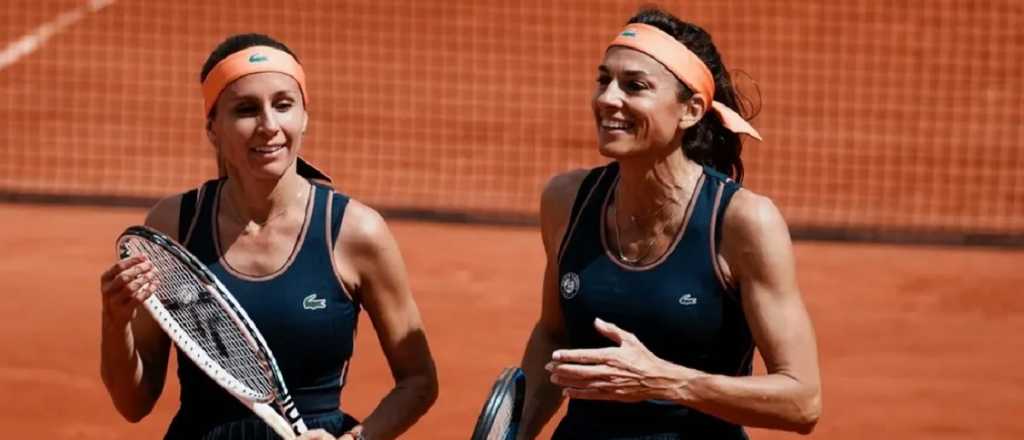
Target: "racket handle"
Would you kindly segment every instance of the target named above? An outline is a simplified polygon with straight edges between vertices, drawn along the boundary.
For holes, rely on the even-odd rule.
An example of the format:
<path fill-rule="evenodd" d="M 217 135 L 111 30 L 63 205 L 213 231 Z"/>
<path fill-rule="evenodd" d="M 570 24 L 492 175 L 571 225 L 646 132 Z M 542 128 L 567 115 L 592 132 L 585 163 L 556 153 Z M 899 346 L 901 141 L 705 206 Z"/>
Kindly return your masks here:
<path fill-rule="evenodd" d="M 289 396 L 286 401 L 282 403 L 282 412 L 292 427 L 293 431 L 297 434 L 304 434 L 308 429 L 297 408 L 294 401 Z"/>

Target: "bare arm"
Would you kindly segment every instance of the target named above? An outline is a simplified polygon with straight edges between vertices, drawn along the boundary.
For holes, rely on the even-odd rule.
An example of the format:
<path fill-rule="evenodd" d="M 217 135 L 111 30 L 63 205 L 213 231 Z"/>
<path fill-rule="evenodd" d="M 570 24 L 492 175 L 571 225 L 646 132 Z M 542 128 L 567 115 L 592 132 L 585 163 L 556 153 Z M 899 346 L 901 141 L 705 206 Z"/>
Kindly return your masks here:
<path fill-rule="evenodd" d="M 139 310 L 139 306 L 153 291 L 153 285 L 149 284 L 152 267 L 144 258 L 133 257 L 118 261 L 101 276 L 102 313 L 101 322 L 101 377 L 116 408 L 123 417 L 132 422 L 137 422 L 150 413 L 162 391 L 165 381 L 170 341 L 146 311 Z M 176 235 L 178 209 L 181 197 L 177 196 L 160 201 L 147 215 L 146 224 L 173 237 Z"/>
<path fill-rule="evenodd" d="M 558 280 L 558 253 L 562 237 L 568 227 L 570 211 L 577 191 L 586 175 L 585 171 L 576 171 L 568 174 L 557 176 L 549 182 L 542 195 L 541 214 L 541 233 L 547 259 L 542 284 L 542 306 L 541 315 L 532 332 L 522 360 L 522 367 L 527 377 L 527 386 L 524 410 L 519 435 L 520 439 L 534 439 L 558 409 L 563 399 L 560 388 L 550 382 L 545 366 L 550 360 L 553 352 L 567 345 L 559 299 Z"/>
<path fill-rule="evenodd" d="M 543 292 L 544 296 L 541 315 L 530 336 L 522 361 L 522 367 L 527 377 L 525 402 L 519 435 L 520 439 L 534 439 L 558 409 L 563 399 L 559 388 L 550 382 L 544 367 L 551 359 L 552 352 L 565 346 L 564 328 L 557 301 L 557 289 L 551 294 L 549 285 L 556 282 L 551 279 L 557 276 L 555 265 L 549 262 L 545 271 Z M 548 305 L 552 301 L 555 305 Z"/>
<path fill-rule="evenodd" d="M 609 348 L 559 351 L 550 367 L 554 382 L 566 387 L 571 397 L 624 401 L 671 400 L 736 424 L 809 433 L 817 423 L 821 409 L 820 382 L 814 331 L 797 287 L 793 252 L 787 228 L 779 212 L 769 200 L 743 190 L 735 196 L 726 214 L 723 233 L 722 254 L 742 292 L 742 306 L 756 344 L 765 360 L 767 375 L 738 377 L 710 374 L 667 362 L 654 356 L 635 336 L 611 324 L 598 320 L 595 328 L 619 346 Z"/>
<path fill-rule="evenodd" d="M 346 210 L 336 254 L 341 254 L 339 261 L 352 265 L 354 289 L 372 321 L 395 381 L 395 386 L 356 430 L 362 430 L 365 437 L 374 440 L 395 438 L 404 432 L 431 407 L 438 395 L 438 382 L 434 363 L 430 353 L 420 314 L 409 287 L 404 263 L 397 244 L 380 215 L 371 209 L 355 201 L 351 201 Z"/>
<path fill-rule="evenodd" d="M 685 404 L 739 424 L 811 433 L 821 413 L 820 379 L 814 330 L 797 285 L 793 250 L 787 227 L 779 211 L 768 199 L 742 190 L 735 197 L 725 217 L 722 252 L 742 292 L 742 306 L 756 344 L 766 364 L 767 374 L 762 376 L 736 377 L 701 374 L 687 381 L 680 400 Z"/>

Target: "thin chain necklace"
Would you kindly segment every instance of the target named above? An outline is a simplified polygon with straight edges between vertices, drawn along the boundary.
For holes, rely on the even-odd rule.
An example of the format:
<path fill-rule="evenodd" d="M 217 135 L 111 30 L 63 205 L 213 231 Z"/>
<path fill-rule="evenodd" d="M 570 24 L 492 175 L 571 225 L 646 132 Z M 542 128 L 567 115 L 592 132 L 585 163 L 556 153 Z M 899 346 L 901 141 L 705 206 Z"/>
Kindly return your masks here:
<path fill-rule="evenodd" d="M 619 210 L 617 202 L 616 205 L 616 211 L 613 217 L 614 223 L 614 228 L 617 245 L 617 253 L 620 260 L 631 265 L 636 265 L 645 260 L 652 251 L 657 238 L 657 233 L 653 237 L 647 240 L 643 245 L 638 247 L 639 252 L 637 256 L 632 258 L 627 257 L 624 252 L 625 246 L 621 239 L 621 230 L 618 218 Z M 664 211 L 668 205 L 677 204 L 681 204 L 679 198 L 675 197 L 669 201 L 662 204 L 650 213 L 640 216 L 633 214 L 629 215 L 630 221 L 633 227 L 639 230 L 638 219 L 644 220 L 654 218 Z M 683 189 L 683 185 L 673 184 L 676 194 Z M 617 192 L 618 186 L 618 182 L 616 182 L 616 187 L 612 190 Z"/>
<path fill-rule="evenodd" d="M 628 264 L 635 265 L 646 259 L 653 249 L 657 238 L 657 234 L 645 241 L 638 248 L 638 256 L 631 258 L 626 256 L 624 252 L 625 244 L 621 239 L 621 229 L 619 219 L 619 209 L 616 205 L 616 211 L 613 217 L 617 245 L 617 251 L 619 259 Z M 648 219 L 653 218 L 665 210 L 666 206 L 679 202 L 674 199 L 673 200 L 662 204 L 656 209 L 650 213 L 640 216 L 629 214 L 630 221 L 633 227 L 639 230 L 637 219 Z"/>
<path fill-rule="evenodd" d="M 251 218 L 247 219 L 243 217 L 240 211 L 236 206 L 234 200 L 227 195 L 226 191 L 222 193 L 222 197 L 228 200 L 229 209 L 228 211 L 231 216 L 243 226 L 251 222 L 260 227 L 261 229 L 277 218 L 282 216 L 288 212 L 288 207 L 282 209 L 275 213 L 273 213 L 261 222 Z"/>
<path fill-rule="evenodd" d="M 644 245 L 638 249 L 643 251 L 638 253 L 637 257 L 631 258 L 627 257 L 624 252 L 625 245 L 621 239 L 621 233 L 618 218 L 618 209 L 616 209 L 616 215 L 613 216 L 614 224 L 614 228 L 616 236 L 616 242 L 618 243 L 617 250 L 618 256 L 620 260 L 628 264 L 635 265 L 646 258 L 653 248 L 656 238 L 654 237 L 648 239 Z"/>

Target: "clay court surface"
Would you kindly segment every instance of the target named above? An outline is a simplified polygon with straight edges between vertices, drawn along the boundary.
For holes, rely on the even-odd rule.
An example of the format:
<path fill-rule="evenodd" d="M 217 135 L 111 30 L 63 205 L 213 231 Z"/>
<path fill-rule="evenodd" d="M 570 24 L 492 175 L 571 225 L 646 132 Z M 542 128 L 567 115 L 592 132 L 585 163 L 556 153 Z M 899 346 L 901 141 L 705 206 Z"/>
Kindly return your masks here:
<path fill-rule="evenodd" d="M 1024 251 L 991 249 L 798 242 L 796 246 L 801 285 L 818 333 L 824 384 L 825 414 L 811 439 L 1016 439 L 1024 437 L 1024 370 L 1018 368 L 1024 358 L 1024 301 L 1020 300 Z M 155 412 L 134 426 L 119 419 L 107 397 L 98 374 L 99 316 L 98 276 L 113 260 L 113 240 L 124 227 L 141 221 L 144 211 L 136 209 L 88 208 L 1 204 L 0 279 L 6 293 L 0 303 L 0 391 L 0 422 L 6 438 L 105 439 L 160 438 L 175 408 L 179 389 L 171 377 Z M 543 261 L 537 233 L 533 229 L 391 221 L 411 271 L 411 279 L 439 368 L 442 392 L 435 406 L 403 439 L 467 439 L 493 376 L 504 366 L 516 363 L 538 310 L 538 288 Z M 391 384 L 384 360 L 364 313 L 343 406 L 357 416 L 365 416 Z M 796 435 L 751 430 L 752 439 L 800 438 Z"/>

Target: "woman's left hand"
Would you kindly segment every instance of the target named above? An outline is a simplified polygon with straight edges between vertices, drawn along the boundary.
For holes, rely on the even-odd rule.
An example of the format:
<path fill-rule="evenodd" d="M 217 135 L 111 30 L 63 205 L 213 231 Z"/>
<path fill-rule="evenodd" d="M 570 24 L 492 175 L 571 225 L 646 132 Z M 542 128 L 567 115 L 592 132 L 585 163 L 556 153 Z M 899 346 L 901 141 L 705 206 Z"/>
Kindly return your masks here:
<path fill-rule="evenodd" d="M 631 402 L 650 400 L 679 400 L 684 386 L 689 379 L 697 375 L 697 371 L 662 360 L 649 351 L 635 335 L 598 318 L 594 322 L 595 329 L 618 345 L 614 347 L 591 349 L 575 349 L 557 350 L 552 355 L 552 361 L 545 366 L 551 374 L 550 380 L 553 384 L 563 387 L 563 393 L 571 398 Z"/>

